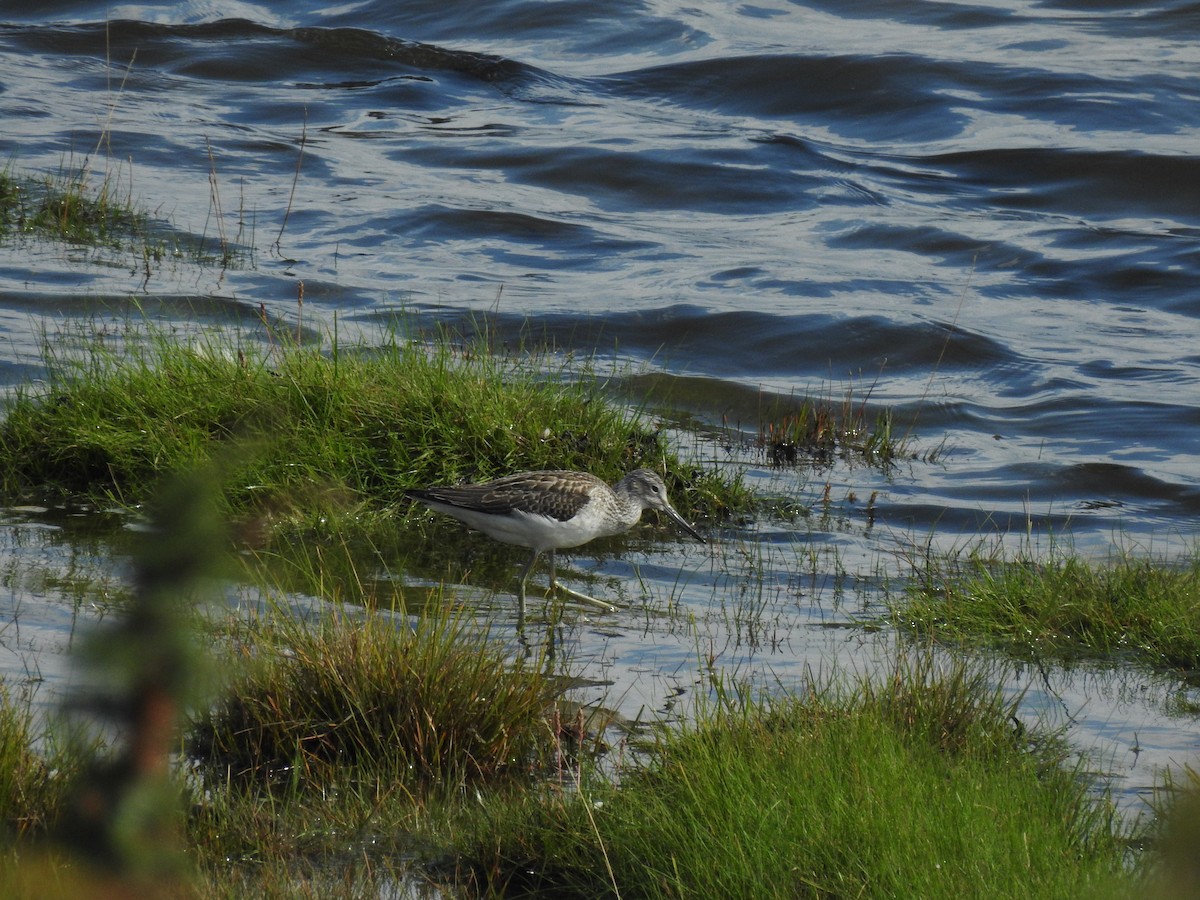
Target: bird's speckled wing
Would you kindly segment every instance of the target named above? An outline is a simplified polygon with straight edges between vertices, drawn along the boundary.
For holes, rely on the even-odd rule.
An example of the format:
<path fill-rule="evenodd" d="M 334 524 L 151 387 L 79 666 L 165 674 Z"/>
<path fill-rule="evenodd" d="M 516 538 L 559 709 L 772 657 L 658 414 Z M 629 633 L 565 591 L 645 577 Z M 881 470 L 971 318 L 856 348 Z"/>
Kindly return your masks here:
<path fill-rule="evenodd" d="M 570 471 L 535 471 L 506 476 L 486 483 L 409 490 L 405 494 L 413 499 L 435 502 L 491 514 L 503 514 L 514 511 L 543 516 L 562 521 L 570 520 L 590 501 L 592 491 L 599 487 L 607 489 L 607 485 L 600 479 L 586 473 Z"/>

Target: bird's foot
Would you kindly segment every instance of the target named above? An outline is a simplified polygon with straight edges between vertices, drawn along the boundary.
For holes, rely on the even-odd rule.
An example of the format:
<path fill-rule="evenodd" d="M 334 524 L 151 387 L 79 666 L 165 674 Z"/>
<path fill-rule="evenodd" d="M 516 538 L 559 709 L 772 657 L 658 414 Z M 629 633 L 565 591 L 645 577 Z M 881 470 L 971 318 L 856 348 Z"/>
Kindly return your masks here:
<path fill-rule="evenodd" d="M 599 608 L 608 612 L 614 612 L 618 611 L 619 607 L 609 602 L 597 599 L 585 594 L 575 591 L 560 584 L 555 583 L 550 586 L 556 589 L 566 596 L 576 601 Z"/>

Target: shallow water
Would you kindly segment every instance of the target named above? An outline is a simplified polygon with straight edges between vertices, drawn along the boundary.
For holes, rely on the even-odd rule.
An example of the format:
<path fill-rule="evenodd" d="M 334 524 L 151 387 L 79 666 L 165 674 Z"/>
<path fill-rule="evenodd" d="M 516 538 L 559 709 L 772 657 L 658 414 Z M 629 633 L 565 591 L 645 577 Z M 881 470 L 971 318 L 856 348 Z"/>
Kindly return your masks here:
<path fill-rule="evenodd" d="M 514 346 L 524 340 L 659 374 L 675 385 L 692 423 L 712 429 L 701 458 L 749 466 L 751 480 L 818 508 L 828 481 L 833 513 L 726 533 L 721 551 L 681 545 L 608 558 L 574 554 L 573 563 L 643 610 L 677 602 L 700 623 L 685 635 L 637 613 L 566 627 L 573 649 L 614 685 L 605 700 L 630 716 L 677 702 L 710 654 L 739 674 L 790 681 L 806 666 L 868 668 L 889 658 L 888 637 L 823 627 L 848 617 L 856 595 L 914 546 L 962 547 L 977 539 L 1069 545 L 1100 558 L 1115 546 L 1172 558 L 1194 547 L 1200 506 L 1200 51 L 1196 3 L 959 2 L 643 3 L 436 2 L 115 4 L 60 0 L 0 11 L 0 153 L 22 171 L 50 173 L 86 164 L 172 228 L 217 248 L 222 235 L 252 249 L 228 269 L 171 257 L 149 268 L 125 252 L 0 242 L 0 384 L 37 377 L 40 340 L 82 322 L 119 333 L 123 317 L 145 315 L 186 330 L 254 323 L 260 305 L 289 323 L 371 337 L 401 309 L 427 323 L 480 318 Z M 1127 673 L 1125 683 L 1074 671 L 1014 675 L 1013 688 L 1034 685 L 1027 707 L 1065 719 L 1078 743 L 1111 757 L 1130 807 L 1157 767 L 1194 758 L 1200 726 L 1162 711 L 1177 685 Z M 941 451 L 884 475 L 864 467 L 771 472 L 724 427 L 754 435 L 770 398 L 846 392 L 891 408 L 919 451 Z M 54 604 L 13 588 L 25 637 L 71 626 Z M 2 633 L 6 675 L 54 668 L 42 640 L 12 640 Z M 11 521 L 4 553 L 18 559 L 18 543 L 62 526 Z M 57 536 L 38 554 L 75 553 Z M 745 634 L 758 615 L 775 637 Z"/>

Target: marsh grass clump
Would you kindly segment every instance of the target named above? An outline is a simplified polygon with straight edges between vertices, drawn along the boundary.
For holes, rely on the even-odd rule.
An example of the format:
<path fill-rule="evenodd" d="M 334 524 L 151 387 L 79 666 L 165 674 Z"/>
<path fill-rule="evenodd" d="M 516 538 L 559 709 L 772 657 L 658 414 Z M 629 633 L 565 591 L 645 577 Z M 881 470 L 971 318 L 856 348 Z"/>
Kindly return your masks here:
<path fill-rule="evenodd" d="M 849 392 L 840 404 L 830 400 L 799 400 L 792 409 L 760 422 L 756 444 L 773 467 L 792 466 L 807 460 L 827 465 L 838 459 L 852 463 L 857 461 L 885 469 L 898 458 L 907 455 L 906 441 L 894 435 L 891 410 L 879 410 L 870 421 L 866 404 L 856 404 Z"/>
<path fill-rule="evenodd" d="M 169 335 L 153 333 L 119 352 L 95 341 L 72 353 L 47 345 L 47 384 L 19 389 L 0 428 L 0 487 L 9 500 L 79 498 L 96 506 L 140 504 L 166 473 L 188 470 L 219 455 L 235 458 L 220 500 L 233 519 L 309 520 L 389 509 L 412 484 L 481 480 L 521 469 L 584 468 L 610 480 L 644 464 L 665 471 L 678 505 L 693 516 L 699 506 L 715 514 L 748 498 L 726 479 L 689 469 L 666 449 L 665 441 L 632 413 L 604 400 L 597 382 L 554 380 L 523 362 L 477 354 L 467 358 L 444 344 L 432 346 L 390 339 L 379 347 L 317 347 L 218 339 L 185 346 Z"/>
<path fill-rule="evenodd" d="M 621 378 L 620 389 L 625 395 L 637 397 L 679 418 L 683 409 L 700 415 L 702 421 L 720 420 L 724 442 L 743 444 L 765 463 L 778 468 L 801 466 L 829 467 L 838 462 L 850 465 L 866 465 L 885 471 L 898 460 L 918 458 L 912 448 L 909 432 L 897 434 L 891 409 L 870 402 L 870 390 L 860 396 L 853 382 L 837 395 L 831 386 L 824 395 L 754 393 L 705 378 L 646 373 Z M 937 449 L 921 454 L 921 458 L 931 460 L 938 454 Z"/>
<path fill-rule="evenodd" d="M 1120 846 L 1111 805 L 1093 799 L 1079 773 L 1061 765 L 1066 750 L 1055 735 L 1026 730 L 1013 722 L 1017 702 L 984 685 L 982 677 L 962 670 L 939 672 L 930 663 L 904 661 L 886 682 L 844 687 L 813 683 L 805 693 L 771 701 L 729 697 L 682 730 L 664 733 L 644 764 L 622 774 L 618 785 L 588 781 L 580 790 L 491 808 L 465 830 L 459 875 L 484 892 L 559 896 L 754 897 L 1095 897 L 1122 878 Z"/>
<path fill-rule="evenodd" d="M 82 761 L 74 757 L 70 748 L 38 732 L 30 695 L 18 698 L 7 683 L 0 681 L 0 827 L 3 831 L 0 844 L 9 838 L 17 839 L 43 836 L 54 826 L 63 803 L 69 781 L 82 765 Z M 40 744 L 40 752 L 33 748 Z"/>
<path fill-rule="evenodd" d="M 0 171 L 0 237 L 8 236 L 17 219 L 16 211 L 21 200 L 21 185 L 19 181 L 14 175 L 11 166 Z"/>
<path fill-rule="evenodd" d="M 1024 657 L 1123 659 L 1151 666 L 1180 669 L 1193 673 L 1200 670 L 1200 554 L 1174 567 L 1123 553 L 1101 565 L 1059 552 L 1042 559 L 973 554 L 962 560 L 925 560 L 905 593 L 892 604 L 892 618 L 901 627 L 938 638 L 998 644 Z"/>
<path fill-rule="evenodd" d="M 760 407 L 757 446 L 768 462 L 775 467 L 793 466 L 804 462 L 827 467 L 838 460 L 850 465 L 864 464 L 886 471 L 898 460 L 919 458 L 910 445 L 910 432 L 897 434 L 891 409 L 870 403 L 873 384 L 860 397 L 852 383 L 838 398 L 830 390 L 825 397 L 798 396 L 775 397 Z M 935 449 L 919 455 L 931 461 L 939 451 Z"/>
<path fill-rule="evenodd" d="M 10 168 L 0 175 L 0 237 L 8 235 L 25 235 L 49 238 L 70 243 L 117 249 L 134 248 L 140 241 L 149 251 L 152 240 L 150 217 L 134 203 L 131 190 L 119 175 L 109 173 L 95 183 L 89 162 L 76 166 L 66 159 L 57 172 L 40 177 L 19 176 Z"/>
<path fill-rule="evenodd" d="M 546 721 L 558 692 L 554 681 L 531 667 L 514 666 L 504 649 L 456 618 L 430 616 L 410 623 L 376 614 L 352 617 L 335 615 L 310 624 L 287 619 L 252 629 L 252 658 L 235 658 L 246 670 L 190 729 L 188 751 L 211 780 L 227 777 L 240 784 L 328 786 L 340 782 L 399 782 L 413 789 L 434 784 L 446 786 L 493 781 L 528 772 L 539 764 L 552 737 Z"/>
<path fill-rule="evenodd" d="M 208 251 L 205 237 L 183 233 L 155 217 L 134 200 L 131 164 L 126 172 L 107 161 L 104 175 L 97 175 L 88 156 L 77 166 L 73 157 L 67 157 L 56 172 L 42 175 L 18 174 L 11 165 L 0 173 L 0 240 L 15 238 L 57 241 L 133 258 L 135 272 L 140 269 L 148 281 L 155 267 L 168 258 L 184 259 L 200 265 L 215 264 L 228 269 L 252 259 L 253 250 L 240 242 L 241 229 L 236 240 L 220 233 L 218 253 Z M 220 228 L 224 217 L 219 207 L 213 212 Z M 240 222 L 247 216 L 242 209 Z"/>

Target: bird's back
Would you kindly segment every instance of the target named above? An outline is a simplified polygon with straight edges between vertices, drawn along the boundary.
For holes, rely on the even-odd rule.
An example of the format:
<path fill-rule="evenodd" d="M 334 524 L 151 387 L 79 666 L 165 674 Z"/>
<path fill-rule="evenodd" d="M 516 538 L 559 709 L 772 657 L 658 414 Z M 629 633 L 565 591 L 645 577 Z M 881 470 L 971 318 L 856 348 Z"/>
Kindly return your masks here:
<path fill-rule="evenodd" d="M 407 490 L 406 496 L 443 508 L 452 507 L 463 510 L 470 510 L 489 515 L 504 515 L 516 512 L 546 517 L 562 522 L 573 518 L 590 502 L 596 489 L 610 490 L 604 481 L 587 473 L 570 471 L 546 470 L 518 473 L 483 483 Z"/>

